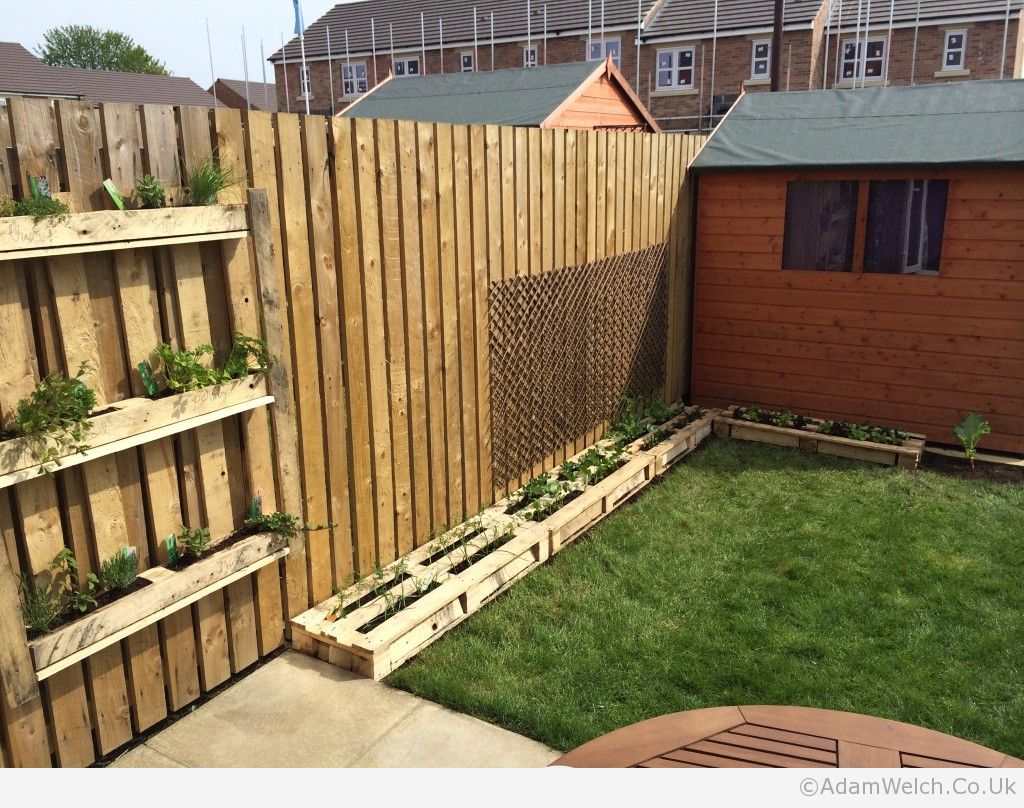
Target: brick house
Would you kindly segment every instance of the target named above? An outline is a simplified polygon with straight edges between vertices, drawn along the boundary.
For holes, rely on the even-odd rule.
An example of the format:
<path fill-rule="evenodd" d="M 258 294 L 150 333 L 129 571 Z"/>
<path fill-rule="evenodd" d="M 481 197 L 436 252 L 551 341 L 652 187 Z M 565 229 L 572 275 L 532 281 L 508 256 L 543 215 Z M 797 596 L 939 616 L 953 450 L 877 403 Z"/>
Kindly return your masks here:
<path fill-rule="evenodd" d="M 416 5 L 397 0 L 339 4 L 305 30 L 308 77 L 300 77 L 300 43 L 297 37 L 273 55 L 280 109 L 304 110 L 303 91 L 310 89 L 310 111 L 327 114 L 341 110 L 392 72 L 398 75 L 497 69 L 600 59 L 609 54 L 664 130 L 706 128 L 728 109 L 740 92 L 766 91 L 769 85 L 773 12 L 772 0 L 719 0 L 717 16 L 715 0 L 640 0 L 604 0 L 591 0 L 535 0 L 514 4 L 483 0 L 423 1 Z M 1024 30 L 1021 25 L 1021 0 L 872 0 L 842 0 L 787 0 L 780 68 L 781 88 L 792 90 L 909 84 L 1024 76 Z M 330 28 L 331 60 L 326 46 Z"/>

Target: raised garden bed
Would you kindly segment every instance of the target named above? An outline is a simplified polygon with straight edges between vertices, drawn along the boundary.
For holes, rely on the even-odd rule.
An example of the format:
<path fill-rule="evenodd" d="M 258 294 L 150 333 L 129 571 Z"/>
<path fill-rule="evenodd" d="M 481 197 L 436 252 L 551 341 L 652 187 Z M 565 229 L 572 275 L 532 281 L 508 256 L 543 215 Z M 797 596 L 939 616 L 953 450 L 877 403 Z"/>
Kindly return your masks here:
<path fill-rule="evenodd" d="M 823 431 L 823 424 L 827 427 L 828 423 L 818 419 L 798 416 L 796 422 L 802 426 L 785 427 L 752 421 L 737 416 L 745 410 L 737 405 L 724 410 L 715 420 L 714 429 L 717 436 L 771 444 L 881 464 L 894 465 L 910 470 L 916 469 L 920 462 L 925 444 L 925 436 L 912 433 L 900 433 L 905 436 L 901 444 L 875 442 L 870 440 L 859 440 Z"/>
<path fill-rule="evenodd" d="M 185 243 L 245 238 L 248 234 L 246 207 L 242 205 L 217 205 L 215 206 L 168 208 L 148 210 L 102 211 L 82 213 L 36 219 L 30 216 L 0 218 L 0 260 L 15 260 L 99 251 L 129 249 Z"/>
<path fill-rule="evenodd" d="M 622 456 L 604 466 L 601 478 L 589 484 L 578 480 L 524 502 L 523 489 L 359 583 L 292 620 L 292 643 L 296 649 L 370 678 L 382 679 L 614 511 L 706 438 L 718 412 L 683 407 L 656 430 L 622 448 Z M 548 473 L 548 479 L 557 482 L 564 468 L 604 457 L 614 441 L 604 440 Z M 661 439 L 651 444 L 651 434 Z"/>
<path fill-rule="evenodd" d="M 29 647 L 37 678 L 42 680 L 146 627 L 273 562 L 287 554 L 288 539 L 277 534 L 260 532 L 224 547 L 215 546 L 210 554 L 178 571 L 157 567 L 141 572 L 138 577 L 147 582 L 143 587 L 31 641 Z"/>
<path fill-rule="evenodd" d="M 272 403 L 274 399 L 268 392 L 264 375 L 252 375 L 246 378 L 192 392 L 155 399 L 133 398 L 117 402 L 91 418 L 92 427 L 87 436 L 88 449 L 83 452 L 69 452 L 62 455 L 58 463 L 39 464 L 33 456 L 25 438 L 11 438 L 0 443 L 0 489 L 25 481 L 44 471 L 56 471 L 191 429 Z"/>

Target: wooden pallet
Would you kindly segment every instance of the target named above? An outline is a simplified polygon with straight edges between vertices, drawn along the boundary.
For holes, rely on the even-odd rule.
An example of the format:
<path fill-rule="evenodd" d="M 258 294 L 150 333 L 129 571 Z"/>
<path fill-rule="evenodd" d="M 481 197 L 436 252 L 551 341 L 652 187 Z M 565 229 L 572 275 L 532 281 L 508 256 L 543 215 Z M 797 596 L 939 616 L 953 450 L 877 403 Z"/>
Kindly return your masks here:
<path fill-rule="evenodd" d="M 664 425 L 664 430 L 679 429 L 649 450 L 641 449 L 642 439 L 625 448 L 625 462 L 602 481 L 582 489 L 578 496 L 538 523 L 504 512 L 510 500 L 503 500 L 480 515 L 446 533 L 381 571 L 373 580 L 357 584 L 342 594 L 340 601 L 350 611 L 338 619 L 339 598 L 330 598 L 291 621 L 293 648 L 369 678 L 382 679 L 561 550 L 647 486 L 706 438 L 719 411 L 710 411 L 692 423 L 685 423 L 692 407 Z M 438 586 L 367 632 L 362 628 L 385 612 L 389 600 L 414 593 L 417 581 L 435 581 Z M 447 554 L 438 548 L 459 546 L 459 538 L 478 532 L 458 550 Z M 499 548 L 483 555 L 496 538 L 508 536 Z M 386 592 L 374 598 L 373 591 Z M 557 476 L 559 466 L 549 473 Z M 547 504 L 544 497 L 536 505 Z"/>
<path fill-rule="evenodd" d="M 788 447 L 886 465 L 897 465 L 902 468 L 912 470 L 917 468 L 924 450 L 926 439 L 924 435 L 909 433 L 907 441 L 901 446 L 862 441 L 808 431 L 803 429 L 785 428 L 738 419 L 734 417 L 738 407 L 733 405 L 715 419 L 714 430 L 718 436 Z M 821 423 L 815 419 L 807 419 L 814 423 Z"/>

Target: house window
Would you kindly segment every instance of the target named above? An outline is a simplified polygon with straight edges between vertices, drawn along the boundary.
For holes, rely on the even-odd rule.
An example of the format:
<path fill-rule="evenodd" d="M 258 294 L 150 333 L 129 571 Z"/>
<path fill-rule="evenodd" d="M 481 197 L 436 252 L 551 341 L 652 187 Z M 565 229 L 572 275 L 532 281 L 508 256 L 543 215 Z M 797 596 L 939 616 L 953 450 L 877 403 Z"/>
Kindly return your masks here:
<path fill-rule="evenodd" d="M 859 182 L 844 181 L 792 181 L 788 183 L 782 269 L 848 272 L 852 270 L 856 228 Z"/>
<path fill-rule="evenodd" d="M 473 53 L 470 52 L 460 53 L 460 70 L 465 73 L 470 72 L 474 72 L 474 68 Z"/>
<path fill-rule="evenodd" d="M 694 85 L 694 73 L 695 49 L 691 47 L 668 50 L 658 50 L 657 55 L 657 90 L 682 89 L 692 89 Z"/>
<path fill-rule="evenodd" d="M 865 59 L 864 41 L 843 41 L 843 52 L 842 79 L 848 81 L 853 81 L 862 79 L 879 81 L 884 80 L 886 43 L 886 38 L 867 39 Z"/>
<path fill-rule="evenodd" d="M 603 61 L 610 55 L 616 67 L 620 67 L 621 42 L 619 38 L 606 38 L 603 43 L 599 40 L 590 42 L 588 56 L 588 61 Z"/>
<path fill-rule="evenodd" d="M 310 71 L 309 67 L 300 67 L 299 69 L 300 89 L 300 98 L 304 99 L 308 98 L 312 98 Z"/>
<path fill-rule="evenodd" d="M 967 34 L 966 30 L 945 31 L 943 65 L 941 70 L 954 71 L 966 69 L 966 42 Z"/>
<path fill-rule="evenodd" d="M 537 58 L 537 48 L 533 46 L 525 46 L 523 49 L 523 67 L 529 68 L 536 67 L 538 63 Z"/>
<path fill-rule="evenodd" d="M 342 76 L 343 97 L 355 97 L 367 92 L 368 88 L 367 77 L 367 71 L 365 62 L 357 62 L 349 64 L 344 64 L 341 66 Z"/>
<path fill-rule="evenodd" d="M 918 180 L 871 181 L 869 192 L 864 272 L 900 274 L 938 274 L 948 194 L 948 180 Z"/>
<path fill-rule="evenodd" d="M 393 69 L 394 75 L 398 77 L 419 75 L 420 71 L 420 65 L 419 58 L 415 57 L 409 57 L 407 58 L 395 58 L 393 62 Z"/>
<path fill-rule="evenodd" d="M 771 61 L 771 45 L 770 41 L 756 41 L 752 43 L 752 52 L 751 75 L 751 79 L 764 79 L 770 77 Z"/>

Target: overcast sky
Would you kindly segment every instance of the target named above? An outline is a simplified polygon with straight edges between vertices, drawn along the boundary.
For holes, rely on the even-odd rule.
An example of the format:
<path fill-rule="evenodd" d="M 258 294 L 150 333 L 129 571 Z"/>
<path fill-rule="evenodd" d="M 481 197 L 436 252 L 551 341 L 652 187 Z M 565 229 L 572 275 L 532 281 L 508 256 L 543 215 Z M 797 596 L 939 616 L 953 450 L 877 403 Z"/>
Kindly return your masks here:
<path fill-rule="evenodd" d="M 19 42 L 34 53 L 48 28 L 69 24 L 83 24 L 125 32 L 166 65 L 172 74 L 190 77 L 206 89 L 211 83 L 205 23 L 208 17 L 213 51 L 214 70 L 218 77 L 243 79 L 242 29 L 244 25 L 247 43 L 249 78 L 260 82 L 262 75 L 260 47 L 262 38 L 266 57 L 280 47 L 282 33 L 286 41 L 293 36 L 294 20 L 292 0 L 1 0 L 4 7 L 0 40 Z M 303 0 L 302 8 L 307 27 L 340 0 Z M 273 82 L 273 72 L 267 64 L 267 79 Z"/>

